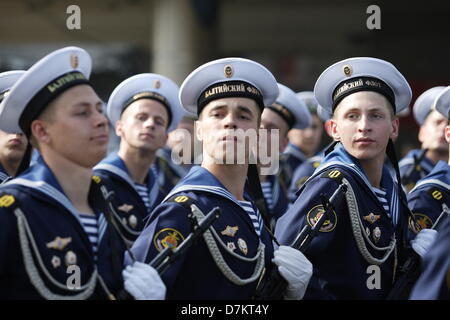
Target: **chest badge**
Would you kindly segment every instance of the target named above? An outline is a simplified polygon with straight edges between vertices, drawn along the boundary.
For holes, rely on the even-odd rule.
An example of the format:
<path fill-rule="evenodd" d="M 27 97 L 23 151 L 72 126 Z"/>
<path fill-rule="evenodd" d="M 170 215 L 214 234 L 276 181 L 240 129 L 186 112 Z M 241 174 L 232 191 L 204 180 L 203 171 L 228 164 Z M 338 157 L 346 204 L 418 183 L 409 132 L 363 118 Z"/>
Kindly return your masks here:
<path fill-rule="evenodd" d="M 121 211 L 127 213 L 133 209 L 134 207 L 133 205 L 129 205 L 125 203 L 117 208 Z"/>
<path fill-rule="evenodd" d="M 232 227 L 230 226 L 226 226 L 225 230 L 221 231 L 221 234 L 224 235 L 231 237 L 234 237 L 236 233 L 239 229 L 239 227 L 237 226 Z"/>
<path fill-rule="evenodd" d="M 67 266 L 74 265 L 77 263 L 77 258 L 76 254 L 72 251 L 68 251 L 65 256 L 65 262 Z"/>
<path fill-rule="evenodd" d="M 51 260 L 51 263 L 55 269 L 59 267 L 61 264 L 61 259 L 59 257 L 55 256 L 53 256 Z"/>
<path fill-rule="evenodd" d="M 234 242 L 229 242 L 227 243 L 227 247 L 230 251 L 234 251 L 236 248 L 236 246 Z"/>
<path fill-rule="evenodd" d="M 238 246 L 241 252 L 245 255 L 247 255 L 248 251 L 248 248 L 246 242 L 241 238 L 239 238 L 238 241 Z"/>
<path fill-rule="evenodd" d="M 376 227 L 373 231 L 373 239 L 376 244 L 380 239 L 381 237 L 381 231 L 379 227 Z"/>
<path fill-rule="evenodd" d="M 129 224 L 133 229 L 136 228 L 137 224 L 138 220 L 137 222 L 137 217 L 134 215 L 130 215 L 130 216 L 128 220 Z"/>
<path fill-rule="evenodd" d="M 72 241 L 72 238 L 70 237 L 62 238 L 58 236 L 52 241 L 46 244 L 47 248 L 51 249 L 62 250 Z"/>
<path fill-rule="evenodd" d="M 368 214 L 370 215 L 364 216 L 363 215 L 363 219 L 368 222 L 372 224 L 379 220 L 381 216 L 380 215 L 376 215 L 372 213 Z"/>

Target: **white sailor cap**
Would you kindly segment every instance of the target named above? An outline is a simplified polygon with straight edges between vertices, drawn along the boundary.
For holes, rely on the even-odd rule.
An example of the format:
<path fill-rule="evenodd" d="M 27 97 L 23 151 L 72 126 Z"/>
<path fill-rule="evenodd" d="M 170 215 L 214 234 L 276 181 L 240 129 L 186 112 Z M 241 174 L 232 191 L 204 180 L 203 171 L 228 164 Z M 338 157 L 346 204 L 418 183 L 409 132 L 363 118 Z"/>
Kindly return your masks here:
<path fill-rule="evenodd" d="M 124 110 L 135 101 L 142 99 L 151 99 L 162 103 L 168 112 L 169 116 L 169 123 L 167 131 L 169 132 L 175 129 L 181 119 L 186 113 L 181 106 L 178 98 L 179 88 L 175 82 L 164 76 L 152 73 L 143 73 L 131 77 L 120 83 L 113 91 L 108 101 L 107 108 L 107 115 L 111 123 L 115 125 L 120 118 Z"/>
<path fill-rule="evenodd" d="M 261 109 L 273 103 L 279 94 L 277 83 L 271 72 L 266 68 L 260 64 L 254 61 L 242 58 L 224 58 L 209 62 L 197 68 L 185 79 L 180 88 L 180 92 L 179 96 L 182 106 L 189 112 L 199 115 L 206 104 L 213 100 L 226 97 L 245 97 L 250 98 L 256 101 Z"/>
<path fill-rule="evenodd" d="M 8 95 L 11 88 L 14 84 L 25 72 L 26 71 L 20 70 L 12 70 L 14 71 L 9 71 L 1 73 L 0 74 L 0 102 Z"/>
<path fill-rule="evenodd" d="M 447 118 L 450 119 L 450 86 L 444 88 L 436 98 L 434 102 L 434 106 L 437 111 Z"/>
<path fill-rule="evenodd" d="M 66 90 L 76 85 L 83 84 L 89 84 L 89 78 L 91 70 L 91 59 L 88 53 L 83 49 L 76 47 L 65 47 L 49 54 L 38 61 L 20 77 L 12 87 L 9 93 L 3 101 L 0 107 L 0 129 L 7 132 L 14 133 L 24 132 L 29 137 L 31 122 L 36 119 L 51 101 Z"/>
<path fill-rule="evenodd" d="M 417 123 L 421 126 L 424 124 L 426 118 L 433 109 L 433 105 L 437 96 L 447 87 L 443 86 L 437 86 L 427 90 L 420 95 L 416 100 L 413 106 L 413 111 L 414 117 Z"/>
<path fill-rule="evenodd" d="M 332 113 L 337 105 L 342 99 L 351 94 L 360 91 L 375 91 L 385 96 L 394 108 L 394 114 L 398 114 L 409 106 L 412 95 L 411 89 L 408 83 L 402 74 L 390 63 L 380 59 L 369 57 L 357 57 L 343 60 L 336 63 L 327 68 L 319 77 L 315 84 L 314 91 L 315 96 L 320 105 L 326 110 Z"/>
<path fill-rule="evenodd" d="M 297 93 L 297 97 L 299 97 L 306 105 L 311 114 L 317 114 L 321 120 L 325 122 L 326 121 L 331 118 L 332 115 L 323 108 L 320 106 L 315 97 L 313 91 L 302 91 Z"/>
<path fill-rule="evenodd" d="M 322 121 L 325 122 L 332 118 L 332 113 L 331 113 L 323 108 L 321 105 L 317 105 L 317 114 Z"/>
<path fill-rule="evenodd" d="M 305 103 L 297 97 L 294 91 L 287 87 L 279 83 L 278 82 L 279 95 L 274 103 L 265 107 L 270 109 L 279 115 L 283 119 L 287 122 L 289 129 L 293 128 L 298 129 L 303 129 L 309 127 L 311 123 L 311 115 Z"/>

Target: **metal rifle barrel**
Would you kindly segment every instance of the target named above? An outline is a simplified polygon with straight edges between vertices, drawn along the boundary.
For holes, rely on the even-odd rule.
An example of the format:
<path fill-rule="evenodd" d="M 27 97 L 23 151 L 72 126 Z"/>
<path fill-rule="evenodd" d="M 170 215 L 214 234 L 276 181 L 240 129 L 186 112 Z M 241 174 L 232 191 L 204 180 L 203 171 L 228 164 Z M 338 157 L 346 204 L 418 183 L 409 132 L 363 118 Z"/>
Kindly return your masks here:
<path fill-rule="evenodd" d="M 169 247 L 167 247 L 156 256 L 149 264 L 156 269 L 161 276 L 164 273 L 173 261 L 175 260 L 187 250 L 213 223 L 220 215 L 220 207 L 216 207 L 208 213 L 181 244 L 174 250 Z"/>

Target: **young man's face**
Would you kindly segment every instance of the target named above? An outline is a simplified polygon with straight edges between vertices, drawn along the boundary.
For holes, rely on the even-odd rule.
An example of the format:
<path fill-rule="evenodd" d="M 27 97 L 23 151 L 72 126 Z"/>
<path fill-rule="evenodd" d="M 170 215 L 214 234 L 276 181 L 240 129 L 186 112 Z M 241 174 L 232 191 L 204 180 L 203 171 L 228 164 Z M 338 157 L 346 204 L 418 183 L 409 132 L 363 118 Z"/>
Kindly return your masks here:
<path fill-rule="evenodd" d="M 268 108 L 264 108 L 261 117 L 261 123 L 260 128 L 268 130 L 268 138 L 267 140 L 269 144 L 267 148 L 271 150 L 270 142 L 271 132 L 274 128 L 279 130 L 278 134 L 278 138 L 279 152 L 283 151 L 287 145 L 288 141 L 287 137 L 287 133 L 289 129 L 288 125 L 284 119 L 280 117 L 277 113 L 273 111 Z"/>
<path fill-rule="evenodd" d="M 160 148 L 164 146 L 167 140 L 168 114 L 167 110 L 163 104 L 155 100 L 149 99 L 141 99 L 134 102 L 125 109 L 120 119 L 116 124 L 116 134 L 121 137 L 121 144 L 125 144 L 129 148 L 152 152 L 156 152 Z"/>
<path fill-rule="evenodd" d="M 364 160 L 368 161 L 375 160 L 384 161 L 386 147 L 389 139 L 395 139 L 398 134 L 398 119 L 394 118 L 392 112 L 392 108 L 385 97 L 375 92 L 365 91 L 354 93 L 344 98 L 338 105 L 334 113 L 334 117 L 331 121 L 331 129 L 334 140 L 340 140 L 344 147 L 351 155 L 360 160 Z"/>
<path fill-rule="evenodd" d="M 203 158 L 218 164 L 240 164 L 248 160 L 249 152 L 249 144 L 252 150 L 257 147 L 257 139 L 245 139 L 244 133 L 252 137 L 257 137 L 260 117 L 260 111 L 255 101 L 248 98 L 223 98 L 221 99 L 213 100 L 204 107 L 197 122 L 196 131 L 197 138 L 202 141 L 203 149 Z"/>
<path fill-rule="evenodd" d="M 301 149 L 308 157 L 314 155 L 319 147 L 321 140 L 323 132 L 323 124 L 318 115 L 312 114 L 312 122 L 310 127 L 303 129 L 291 129 L 288 134 L 289 141 L 293 144 Z"/>
<path fill-rule="evenodd" d="M 11 134 L 0 130 L 0 161 L 14 162 L 15 161 L 20 162 L 25 152 L 27 144 L 27 140 L 24 134 Z"/>
<path fill-rule="evenodd" d="M 445 139 L 444 130 L 447 125 L 448 119 L 435 110 L 433 110 L 427 117 L 424 123 L 419 130 L 419 134 L 418 138 L 422 145 L 422 149 L 428 149 L 435 152 L 440 153 L 447 154 L 448 150 L 448 144 Z"/>
<path fill-rule="evenodd" d="M 103 104 L 91 86 L 85 85 L 78 85 L 64 92 L 53 101 L 47 108 L 38 120 L 34 120 L 32 124 L 33 134 L 38 141 L 39 146 L 47 150 L 50 149 L 54 152 L 49 152 L 46 154 L 56 153 L 65 158 L 83 167 L 91 168 L 103 158 L 106 154 L 108 142 L 108 125 L 107 120 L 103 113 Z"/>

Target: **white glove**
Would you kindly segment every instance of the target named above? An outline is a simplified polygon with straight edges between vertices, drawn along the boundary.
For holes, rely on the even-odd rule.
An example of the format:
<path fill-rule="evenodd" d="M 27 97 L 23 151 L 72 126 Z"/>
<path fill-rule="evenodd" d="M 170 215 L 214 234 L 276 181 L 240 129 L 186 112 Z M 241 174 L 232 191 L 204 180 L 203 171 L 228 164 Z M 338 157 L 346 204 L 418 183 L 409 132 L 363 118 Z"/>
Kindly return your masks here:
<path fill-rule="evenodd" d="M 412 241 L 411 239 L 411 245 L 415 252 L 421 256 L 422 259 L 424 256 L 428 251 L 435 240 L 437 236 L 438 232 L 436 230 L 432 229 L 422 229 Z"/>
<path fill-rule="evenodd" d="M 278 266 L 278 270 L 283 278 L 288 282 L 288 287 L 283 297 L 288 300 L 299 300 L 303 298 L 310 279 L 312 275 L 312 264 L 300 251 L 288 246 L 280 246 L 274 253 L 274 257 L 271 261 Z"/>
<path fill-rule="evenodd" d="M 131 265 L 128 266 L 121 272 L 124 279 L 124 288 L 137 300 L 164 300 L 166 293 L 166 288 L 158 273 L 154 268 L 147 264 L 136 261 Z"/>

